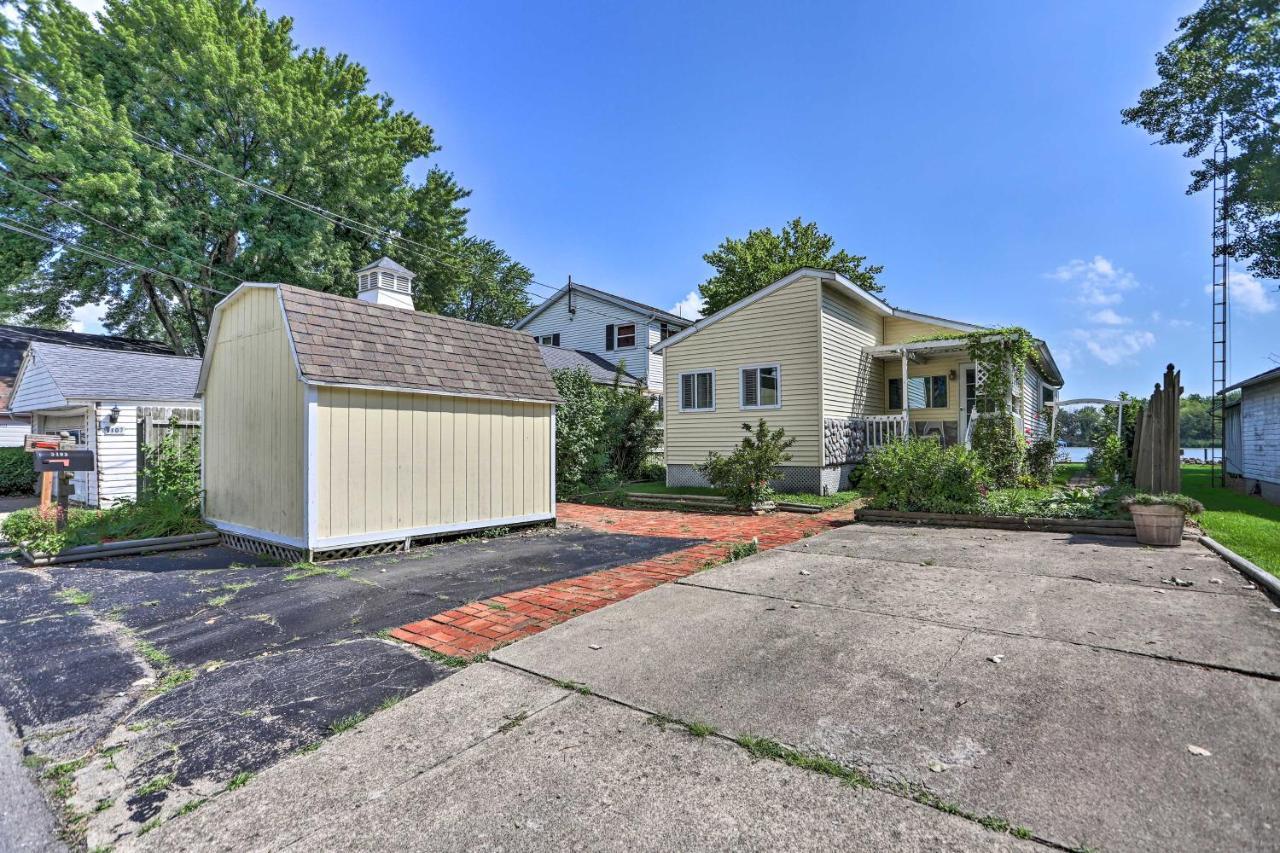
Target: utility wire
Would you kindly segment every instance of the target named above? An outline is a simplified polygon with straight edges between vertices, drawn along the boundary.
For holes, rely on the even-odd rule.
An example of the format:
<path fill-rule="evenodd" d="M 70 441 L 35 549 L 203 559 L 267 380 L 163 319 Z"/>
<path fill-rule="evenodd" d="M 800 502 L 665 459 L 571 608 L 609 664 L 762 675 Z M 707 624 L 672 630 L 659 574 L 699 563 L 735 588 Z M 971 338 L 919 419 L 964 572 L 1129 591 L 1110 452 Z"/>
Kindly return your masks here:
<path fill-rule="evenodd" d="M 185 285 L 225 297 L 226 293 L 209 287 L 142 264 L 127 260 L 108 252 L 77 244 L 49 234 L 39 229 L 32 228 L 6 216 L 0 215 L 0 227 L 16 233 L 36 239 L 113 264 L 125 266 L 140 271 L 176 281 Z"/>
<path fill-rule="evenodd" d="M 44 198 L 50 202 L 68 209 L 80 216 L 130 239 L 134 240 L 151 249 L 167 253 L 178 260 L 204 269 L 212 274 L 219 275 L 240 284 L 241 280 L 235 276 L 201 262 L 183 256 L 164 247 L 154 245 L 149 241 L 126 230 L 97 218 L 68 202 L 42 192 L 0 172 L 0 178 Z M 217 291 L 224 294 L 229 291 Z"/>
<path fill-rule="evenodd" d="M 465 259 L 457 255 L 390 232 L 386 229 L 357 220 L 232 174 L 177 149 L 170 145 L 130 128 L 131 135 L 148 145 L 248 188 L 265 194 L 317 216 L 331 223 L 383 242 L 405 244 L 426 252 L 447 257 L 465 264 Z M 0 72 L 14 79 L 36 87 L 55 99 L 88 113 L 96 118 L 100 118 L 99 114 L 91 108 L 57 92 L 45 84 L 7 69 L 0 68 Z M 547 289 L 552 292 L 560 289 L 531 278 L 530 283 Z M 453 267 L 460 272 L 470 272 L 464 268 Z M 441 261 L 437 258 L 429 262 L 436 263 Z"/>
<path fill-rule="evenodd" d="M 130 128 L 131 135 L 148 145 L 198 167 L 212 172 L 247 188 L 263 193 L 323 219 L 331 224 L 346 228 L 360 234 L 393 245 L 404 244 L 429 253 L 450 258 L 463 264 L 467 261 L 460 256 L 390 232 L 377 226 L 368 224 L 229 173 L 182 151 Z M 50 96 L 98 118 L 99 114 L 91 108 L 57 92 L 45 84 L 7 69 L 0 68 L 0 72 L 15 80 L 37 87 Z M 529 284 L 544 288 L 552 295 L 562 289 L 530 277 Z M 151 247 L 166 251 L 140 238 L 95 219 L 100 224 L 118 231 Z M 614 319 L 607 315 L 584 306 L 575 306 L 576 310 L 585 312 L 604 319 Z M 474 276 L 472 270 L 444 263 L 455 271 Z M 440 257 L 427 257 L 428 263 L 443 263 Z M 209 290 L 206 286 L 191 284 L 202 289 Z M 410 249 L 410 253 L 423 257 L 416 251 Z M 538 296 L 544 301 L 548 296 Z M 212 291 L 224 295 L 222 291 Z"/>

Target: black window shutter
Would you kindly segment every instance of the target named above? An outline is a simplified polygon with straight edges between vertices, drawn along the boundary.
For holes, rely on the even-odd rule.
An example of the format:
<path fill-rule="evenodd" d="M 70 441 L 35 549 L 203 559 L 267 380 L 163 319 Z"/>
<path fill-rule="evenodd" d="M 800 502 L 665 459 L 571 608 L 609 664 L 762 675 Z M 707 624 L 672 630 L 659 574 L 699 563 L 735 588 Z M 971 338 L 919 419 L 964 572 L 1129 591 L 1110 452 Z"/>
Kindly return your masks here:
<path fill-rule="evenodd" d="M 552 345 L 558 347 L 561 345 L 560 334 L 555 332 L 552 336 Z"/>
<path fill-rule="evenodd" d="M 605 329 L 605 349 L 608 351 L 612 351 L 615 347 L 615 328 L 614 324 L 608 324 Z"/>

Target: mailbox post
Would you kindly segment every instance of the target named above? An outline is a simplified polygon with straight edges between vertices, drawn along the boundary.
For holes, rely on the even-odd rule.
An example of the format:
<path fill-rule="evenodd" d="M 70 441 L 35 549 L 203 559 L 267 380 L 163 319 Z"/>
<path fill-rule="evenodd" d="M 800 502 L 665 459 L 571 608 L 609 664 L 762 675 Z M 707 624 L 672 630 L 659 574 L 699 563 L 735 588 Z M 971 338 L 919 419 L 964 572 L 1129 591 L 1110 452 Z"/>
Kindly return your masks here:
<path fill-rule="evenodd" d="M 95 467 L 95 458 L 92 450 L 60 450 L 36 449 L 33 458 L 34 470 L 42 474 L 46 485 L 52 485 L 58 503 L 57 528 L 60 532 L 65 528 L 69 499 L 74 492 L 73 471 L 93 471 Z M 48 502 L 42 486 L 41 506 L 47 506 Z"/>

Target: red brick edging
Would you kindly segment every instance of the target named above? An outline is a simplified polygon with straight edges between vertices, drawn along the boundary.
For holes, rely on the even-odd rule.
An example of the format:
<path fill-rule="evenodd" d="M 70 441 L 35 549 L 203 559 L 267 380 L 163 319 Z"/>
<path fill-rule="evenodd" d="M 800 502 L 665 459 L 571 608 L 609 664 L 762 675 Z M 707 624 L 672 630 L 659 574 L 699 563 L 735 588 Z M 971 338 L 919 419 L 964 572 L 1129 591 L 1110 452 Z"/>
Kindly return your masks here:
<path fill-rule="evenodd" d="M 470 658 L 539 632 L 556 624 L 698 571 L 708 563 L 724 560 L 729 544 L 758 540 L 761 551 L 776 547 L 850 522 L 853 510 L 848 506 L 813 515 L 778 513 L 766 516 L 736 515 L 614 508 L 562 503 L 557 506 L 558 521 L 600 531 L 666 537 L 686 535 L 690 538 L 710 540 L 659 557 L 505 594 L 445 611 L 390 631 L 392 637 L 449 656 Z"/>

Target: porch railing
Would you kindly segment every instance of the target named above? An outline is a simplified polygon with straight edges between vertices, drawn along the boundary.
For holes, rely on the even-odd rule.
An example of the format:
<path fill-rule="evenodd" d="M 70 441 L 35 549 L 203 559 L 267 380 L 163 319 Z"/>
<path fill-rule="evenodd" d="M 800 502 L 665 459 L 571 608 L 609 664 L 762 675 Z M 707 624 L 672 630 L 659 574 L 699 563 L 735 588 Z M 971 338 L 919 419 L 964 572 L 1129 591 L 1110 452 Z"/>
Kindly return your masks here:
<path fill-rule="evenodd" d="M 893 440 L 902 438 L 907 432 L 907 417 L 904 413 L 894 415 L 871 415 L 866 417 L 866 441 L 868 449 L 882 446 Z"/>

